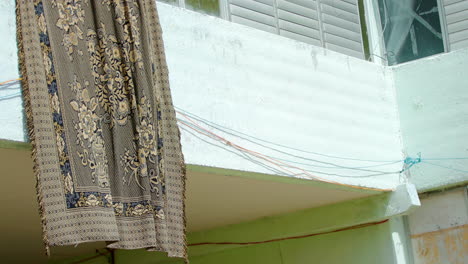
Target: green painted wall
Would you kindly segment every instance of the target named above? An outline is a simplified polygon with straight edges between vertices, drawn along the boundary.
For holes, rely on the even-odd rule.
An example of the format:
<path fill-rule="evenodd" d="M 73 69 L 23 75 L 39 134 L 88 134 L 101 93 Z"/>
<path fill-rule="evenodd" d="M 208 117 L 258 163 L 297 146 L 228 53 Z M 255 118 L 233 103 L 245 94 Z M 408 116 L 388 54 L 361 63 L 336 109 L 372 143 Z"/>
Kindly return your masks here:
<path fill-rule="evenodd" d="M 391 234 L 391 224 L 387 222 L 388 223 L 364 228 L 308 238 L 263 244 L 224 250 L 209 254 L 189 258 L 191 264 L 296 264 L 317 263 L 336 264 L 340 263 L 355 264 L 394 264 L 394 251 Z M 143 250 L 136 250 L 124 251 L 117 251 L 115 256 L 116 264 L 132 263 L 145 264 L 155 263 L 166 264 L 183 264 L 183 261 L 176 261 L 165 258 L 162 254 L 153 252 L 147 252 Z M 106 257 L 100 257 L 84 263 L 94 263 L 92 264 L 108 263 Z M 76 258 L 63 262 L 50 262 L 63 264 L 74 263 L 79 260 L 80 258 Z M 90 256 L 83 256 L 82 259 Z"/>
<path fill-rule="evenodd" d="M 190 263 L 195 264 L 216 264 L 220 263 L 229 264 L 287 264 L 326 263 L 331 264 L 346 263 L 373 264 L 378 263 L 382 264 L 393 263 L 393 249 L 389 229 L 389 223 L 357 230 L 352 230 L 309 238 L 285 241 L 239 248 L 196 257 L 190 259 Z"/>
<path fill-rule="evenodd" d="M 255 220 L 188 234 L 188 243 L 231 241 L 241 242 L 260 241 L 323 232 L 328 232 L 347 227 L 396 217 L 413 209 L 416 205 L 411 199 L 411 192 L 404 184 L 392 192 L 373 192 L 366 191 L 367 197 Z M 392 242 L 393 234 L 397 228 L 388 229 L 388 224 L 356 230 L 324 235 L 298 240 L 247 247 L 233 246 L 202 246 L 190 247 L 189 256 L 193 263 L 237 263 L 273 263 L 269 258 L 289 263 L 294 263 L 303 259 L 318 258 L 327 259 L 325 263 L 350 259 L 354 261 L 345 263 L 371 263 L 376 257 L 386 260 L 373 263 L 393 263 L 391 254 L 393 253 Z M 4 241 L 2 257 L 8 263 L 46 263 L 47 259 L 39 254 L 43 253 L 43 246 L 41 242 L 41 233 L 36 205 L 29 144 L 25 143 L 0 140 L 0 160 L 4 161 L 0 171 L 0 175 L 6 175 L 1 193 L 6 203 L 6 212 L 16 211 L 17 216 L 32 222 L 17 221 L 17 218 L 5 218 L 2 224 Z M 52 257 L 48 262 L 58 264 L 79 263 L 110 263 L 105 257 L 93 253 L 97 247 L 105 254 L 104 243 L 84 243 L 76 247 L 72 246 L 52 248 Z M 165 258 L 164 254 L 139 250 L 123 251 L 116 251 L 116 264 L 129 263 L 171 263 L 176 261 Z M 238 175 L 244 177 L 298 184 L 307 184 L 291 178 L 271 176 L 257 173 Z M 237 171 L 201 167 L 189 165 L 187 170 L 228 175 L 237 175 Z M 326 189 L 331 187 L 322 183 L 320 187 Z M 15 209 L 19 204 L 21 211 Z M 79 261 L 89 259 L 84 262 Z"/>
<path fill-rule="evenodd" d="M 403 219 L 400 215 L 412 209 L 405 197 L 405 189 L 400 188 L 393 193 L 385 193 L 380 195 L 364 198 L 283 215 L 264 218 L 249 222 L 188 234 L 188 243 L 213 242 L 238 242 L 259 241 L 331 231 L 347 227 L 389 219 L 386 223 L 326 234 L 305 238 L 247 246 L 227 245 L 213 245 L 193 246 L 189 248 L 189 259 L 191 264 L 239 264 L 287 264 L 320 263 L 332 264 L 336 263 L 363 264 L 410 264 L 408 250 L 409 246 Z M 115 263 L 120 264 L 132 263 L 147 264 L 153 263 L 168 264 L 183 264 L 182 260 L 166 258 L 163 253 L 149 252 L 142 250 L 118 250 L 115 255 Z M 91 263 L 107 263 L 106 257 L 100 257 Z M 71 260 L 52 263 L 56 264 L 75 263 L 79 257 Z"/>

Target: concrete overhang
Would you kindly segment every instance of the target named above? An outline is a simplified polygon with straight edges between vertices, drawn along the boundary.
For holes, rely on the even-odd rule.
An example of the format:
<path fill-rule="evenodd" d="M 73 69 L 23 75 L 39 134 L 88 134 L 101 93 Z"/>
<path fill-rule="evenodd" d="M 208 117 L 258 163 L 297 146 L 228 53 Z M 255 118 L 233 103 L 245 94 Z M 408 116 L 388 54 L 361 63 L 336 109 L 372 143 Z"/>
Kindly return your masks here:
<path fill-rule="evenodd" d="M 187 194 L 186 209 L 189 233 L 196 234 L 229 225 L 234 225 L 257 220 L 267 217 L 287 214 L 307 209 L 342 203 L 347 201 L 359 199 L 366 199 L 372 196 L 379 197 L 399 192 L 366 189 L 358 186 L 347 186 L 310 180 L 217 168 L 192 165 L 187 165 Z M 1 225 L 2 243 L 9 242 L 1 248 L 10 250 L 6 254 L 14 256 L 24 254 L 34 259 L 44 258 L 40 222 L 36 200 L 35 181 L 32 170 L 32 163 L 29 144 L 9 141 L 0 141 L 0 174 L 4 179 L 0 191 L 5 211 L 9 217 L 4 217 Z M 104 247 L 104 243 L 93 243 L 74 247 L 54 248 L 52 251 L 54 258 L 65 258 L 94 252 L 95 249 Z M 409 210 L 412 202 L 405 198 L 398 198 L 394 212 L 385 212 L 386 217 Z"/>

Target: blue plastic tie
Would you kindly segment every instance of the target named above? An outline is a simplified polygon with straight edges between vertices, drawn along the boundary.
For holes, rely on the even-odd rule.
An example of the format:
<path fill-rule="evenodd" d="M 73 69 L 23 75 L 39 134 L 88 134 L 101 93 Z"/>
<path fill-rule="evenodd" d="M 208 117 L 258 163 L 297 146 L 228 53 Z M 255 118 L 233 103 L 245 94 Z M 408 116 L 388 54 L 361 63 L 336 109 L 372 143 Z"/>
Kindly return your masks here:
<path fill-rule="evenodd" d="M 421 153 L 418 153 L 418 157 L 417 158 L 409 157 L 405 158 L 404 163 L 407 166 L 403 169 L 402 169 L 400 173 L 405 172 L 403 171 L 409 170 L 412 166 L 416 164 L 421 163 L 422 159 L 421 158 Z"/>

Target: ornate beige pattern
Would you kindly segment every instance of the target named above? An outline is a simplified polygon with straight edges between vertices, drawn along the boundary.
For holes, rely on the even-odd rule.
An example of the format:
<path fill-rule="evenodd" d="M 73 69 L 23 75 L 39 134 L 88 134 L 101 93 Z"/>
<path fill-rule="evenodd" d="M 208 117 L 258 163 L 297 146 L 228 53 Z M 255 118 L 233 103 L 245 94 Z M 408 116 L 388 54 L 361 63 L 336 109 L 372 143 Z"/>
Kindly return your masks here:
<path fill-rule="evenodd" d="M 85 15 L 84 11 L 82 6 L 84 1 L 88 5 L 88 0 L 52 0 L 52 6 L 57 8 L 58 12 L 59 18 L 56 22 L 57 27 L 63 30 L 64 38 L 63 36 L 62 44 L 65 46 L 70 59 L 71 60 L 73 59 L 72 55 L 75 49 L 78 45 L 78 41 L 83 39 L 83 32 L 81 28 L 84 23 Z"/>
<path fill-rule="evenodd" d="M 91 29 L 88 30 L 87 37 L 88 51 L 90 55 L 90 63 L 93 70 L 92 72 L 96 89 L 97 96 L 101 105 L 110 116 L 111 124 L 126 125 L 131 109 L 136 107 L 136 99 L 134 91 L 134 83 L 133 74 L 129 65 L 125 61 L 120 43 L 114 35 L 107 33 L 105 24 L 101 23 L 98 33 Z"/>
<path fill-rule="evenodd" d="M 137 144 L 134 145 L 132 150 L 126 149 L 125 153 L 120 158 L 125 171 L 129 176 L 124 179 L 124 183 L 130 184 L 134 180 L 141 188 L 145 189 L 139 182 L 139 177 L 137 176 L 144 177 L 149 176 L 151 191 L 156 193 L 159 197 L 164 187 L 164 183 L 156 168 L 148 169 L 149 163 L 153 164 L 157 164 L 158 160 L 157 129 L 154 124 L 152 110 L 147 97 L 143 96 L 140 101 L 137 107 L 138 111 L 139 122 L 136 128 L 136 138 Z M 139 149 L 136 152 L 135 149 Z"/>
<path fill-rule="evenodd" d="M 115 12 L 115 19 L 118 24 L 122 27 L 123 35 L 123 41 L 122 46 L 123 56 L 126 61 L 136 65 L 140 70 L 143 66 L 141 48 L 139 20 L 140 19 L 138 1 L 112 0 L 103 0 L 104 4 L 106 4 L 109 10 Z"/>
<path fill-rule="evenodd" d="M 102 119 L 97 115 L 98 102 L 96 98 L 89 95 L 88 88 L 89 84 L 86 80 L 84 87 L 78 82 L 78 78 L 75 74 L 73 82 L 68 84 L 69 88 L 75 93 L 75 99 L 70 102 L 72 109 L 78 113 L 78 121 L 73 124 L 77 132 L 77 137 L 76 144 L 82 148 L 82 152 L 77 152 L 77 155 L 81 158 L 82 166 L 88 166 L 92 172 L 91 174 L 93 183 L 97 178 L 98 186 L 104 188 L 109 187 L 109 177 L 107 156 L 102 133 Z"/>
<path fill-rule="evenodd" d="M 72 245 L 88 241 L 108 241 L 108 247 L 129 249 L 142 248 L 167 252 L 169 256 L 186 258 L 185 223 L 184 212 L 185 170 L 180 144 L 180 139 L 171 99 L 160 29 L 153 0 L 109 0 L 95 1 L 83 0 L 18 0 L 17 16 L 19 56 L 24 90 L 25 105 L 33 148 L 38 196 L 43 227 L 44 240 L 47 246 Z"/>

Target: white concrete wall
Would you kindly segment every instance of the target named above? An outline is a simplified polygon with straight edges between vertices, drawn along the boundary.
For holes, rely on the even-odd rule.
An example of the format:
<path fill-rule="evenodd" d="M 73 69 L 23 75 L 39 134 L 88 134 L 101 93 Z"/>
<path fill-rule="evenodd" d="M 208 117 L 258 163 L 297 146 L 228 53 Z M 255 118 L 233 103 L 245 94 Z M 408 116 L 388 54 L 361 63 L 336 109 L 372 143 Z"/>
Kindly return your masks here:
<path fill-rule="evenodd" d="M 361 159 L 393 161 L 402 159 L 402 147 L 399 137 L 399 125 L 391 72 L 377 65 L 323 49 L 219 19 L 159 3 L 159 8 L 165 43 L 175 105 L 214 122 L 266 140 L 300 149 L 332 155 Z M 238 155 L 225 150 L 228 146 L 208 140 L 218 146 L 211 145 L 184 131 L 182 142 L 187 163 L 249 171 L 272 173 L 271 171 Z M 398 174 L 390 174 L 373 177 L 355 178 L 349 176 L 364 176 L 377 173 L 343 169 L 317 168 L 295 165 L 328 173 L 346 175 L 347 177 L 329 176 L 317 173 L 309 173 L 331 181 L 381 188 L 394 188 L 399 182 Z M 217 132 L 234 142 L 255 151 L 293 161 L 328 167 L 332 166 L 281 154 L 240 139 Z M 380 164 L 380 162 L 366 162 L 332 158 L 292 151 L 296 156 L 330 162 L 343 166 L 359 167 Z M 10 74 L 2 75 L 3 79 L 15 77 L 16 65 L 14 48 L 9 52 L 1 51 L 1 58 L 11 57 Z M 20 120 L 10 125 L 15 133 L 0 132 L 0 138 L 20 139 L 22 128 Z M 7 17 L 11 24 L 5 30 L 13 31 L 13 8 L 9 6 L 1 11 L 9 16 L 0 17 L 2 26 Z M 401 162 L 391 165 L 367 168 L 371 170 L 393 172 L 401 170 Z M 6 107 L 16 107 L 19 115 L 19 101 L 0 102 L 2 110 Z M 8 32 L 8 46 L 14 47 L 14 39 Z M 2 114 L 0 122 L 12 122 L 10 117 Z"/>
<path fill-rule="evenodd" d="M 468 48 L 400 65 L 392 68 L 394 72 L 395 84 L 397 90 L 403 140 L 405 149 L 409 156 L 416 156 L 419 151 L 424 161 L 411 169 L 411 181 L 416 184 L 420 191 L 428 190 L 468 182 Z M 438 167 L 427 162 L 442 166 L 450 168 Z M 431 160 L 434 158 L 441 158 L 441 160 Z"/>
<path fill-rule="evenodd" d="M 17 58 L 16 35 L 15 10 L 15 1 L 9 0 L 0 1 L 0 35 L 2 39 L 0 46 L 0 82 L 18 78 L 18 65 Z M 25 138 L 21 97 L 15 97 L 10 99 L 0 99 L 0 138 L 5 138 L 24 142 Z M 20 93 L 19 85 L 15 85 L 16 89 L 0 89 L 0 98 L 4 98 L 6 96 Z"/>
<path fill-rule="evenodd" d="M 347 157 L 378 160 L 402 160 L 401 144 L 399 140 L 399 126 L 391 75 L 383 67 L 289 39 L 211 17 L 161 4 L 160 10 L 175 105 L 217 123 L 263 139 L 305 150 Z M 182 145 L 188 163 L 260 172 L 269 172 L 263 168 L 236 155 L 214 146 L 209 145 L 184 131 Z M 397 174 L 366 178 L 333 177 L 312 173 L 325 178 L 346 183 L 392 188 L 398 183 Z M 254 150 L 274 156 L 306 163 L 313 162 L 285 156 L 251 144 L 234 137 L 229 137 L 232 141 Z M 364 166 L 372 163 L 335 159 L 295 152 L 298 155 L 348 166 Z M 367 175 L 373 172 L 356 172 L 345 170 L 314 168 L 321 171 L 351 175 Z M 368 168 L 386 171 L 399 171 L 402 163 L 384 167 Z"/>

